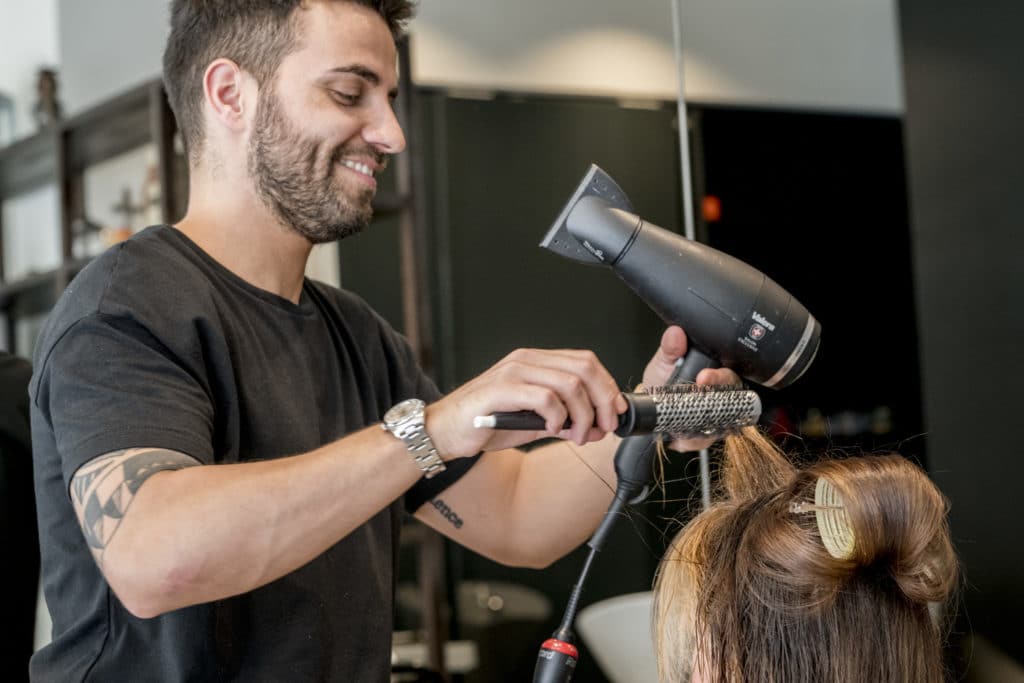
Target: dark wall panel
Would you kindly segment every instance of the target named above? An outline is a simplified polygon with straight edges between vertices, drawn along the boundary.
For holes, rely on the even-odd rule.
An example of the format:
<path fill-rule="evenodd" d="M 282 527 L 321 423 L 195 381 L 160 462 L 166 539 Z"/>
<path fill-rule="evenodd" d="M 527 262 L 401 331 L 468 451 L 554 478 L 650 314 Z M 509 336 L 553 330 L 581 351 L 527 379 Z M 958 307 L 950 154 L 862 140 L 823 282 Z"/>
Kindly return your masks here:
<path fill-rule="evenodd" d="M 439 234 L 438 279 L 442 295 L 438 305 L 444 383 L 450 388 L 482 372 L 517 347 L 592 348 L 624 388 L 634 386 L 657 343 L 664 325 L 609 270 L 585 267 L 542 250 L 537 246 L 592 161 L 618 179 L 639 212 L 668 227 L 680 225 L 678 166 L 673 109 L 629 110 L 605 101 L 533 98 L 484 101 L 447 98 L 433 102 L 432 139 L 438 145 L 432 157 L 437 217 L 434 228 Z M 453 550 L 454 579 L 500 581 L 540 592 L 550 604 L 550 618 L 539 624 L 496 623 L 490 632 L 476 630 L 483 645 L 507 635 L 499 649 L 486 654 L 488 671 L 479 672 L 479 680 L 530 680 L 538 646 L 557 625 L 586 553 L 578 550 L 543 572 L 505 568 L 469 553 Z M 623 519 L 594 565 L 581 605 L 622 593 L 649 590 L 660 548 L 648 549 L 650 532 L 641 521 L 638 529 Z M 577 676 L 586 681 L 603 681 L 591 655 L 584 653 Z"/>
<path fill-rule="evenodd" d="M 705 192 L 720 201 L 720 218 L 704 224 L 708 243 L 760 269 L 803 303 L 822 324 L 821 346 L 813 365 L 799 381 L 781 392 L 761 391 L 766 415 L 780 431 L 787 428 L 804 438 L 790 447 L 817 450 L 848 448 L 853 452 L 899 450 L 903 455 L 924 459 L 918 350 L 901 122 L 893 117 L 714 107 L 701 107 L 695 113 L 704 162 L 700 176 Z"/>
<path fill-rule="evenodd" d="M 537 246 L 591 162 L 599 164 L 621 183 L 640 212 L 671 227 L 679 224 L 676 148 L 672 112 L 661 110 L 629 110 L 607 102 L 532 99 L 526 100 L 447 100 L 444 112 L 447 145 L 440 173 L 447 175 L 447 215 L 434 228 L 448 231 L 450 294 L 448 317 L 453 344 L 446 380 L 457 383 L 476 375 L 519 346 L 593 348 L 624 386 L 639 380 L 639 373 L 660 337 L 660 323 L 608 270 L 585 267 L 542 250 Z"/>
<path fill-rule="evenodd" d="M 1019 489 L 1024 476 L 1024 454 L 1019 435 L 1021 402 L 1019 395 L 1024 372 L 1020 348 L 1024 333 L 1024 203 L 1020 200 L 1024 179 L 1024 76 L 1020 32 L 1024 22 L 1024 4 L 1011 0 L 990 1 L 980 6 L 948 0 L 900 0 L 900 11 L 906 91 L 906 124 L 921 333 L 926 418 L 933 475 L 952 501 L 952 528 L 966 573 L 964 601 L 968 618 L 963 625 L 985 636 L 1024 663 L 1021 616 L 1024 612 L 1024 554 L 1020 542 L 1024 528 Z"/>

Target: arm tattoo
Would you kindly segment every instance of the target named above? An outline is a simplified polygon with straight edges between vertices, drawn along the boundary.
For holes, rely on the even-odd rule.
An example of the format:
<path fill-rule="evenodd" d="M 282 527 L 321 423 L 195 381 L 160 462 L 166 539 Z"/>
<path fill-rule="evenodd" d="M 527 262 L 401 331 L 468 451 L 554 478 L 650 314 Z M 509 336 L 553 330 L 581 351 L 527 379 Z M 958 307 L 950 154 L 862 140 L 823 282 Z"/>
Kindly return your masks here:
<path fill-rule="evenodd" d="M 151 476 L 162 470 L 176 470 L 201 464 L 190 456 L 173 450 L 147 448 L 134 448 L 113 452 L 96 458 L 82 466 L 74 475 L 71 485 L 72 501 L 87 542 L 100 566 L 103 553 L 119 527 L 140 486 Z"/>
<path fill-rule="evenodd" d="M 463 525 L 463 520 L 445 503 L 440 499 L 435 499 L 431 501 L 431 505 L 457 529 L 461 529 Z"/>

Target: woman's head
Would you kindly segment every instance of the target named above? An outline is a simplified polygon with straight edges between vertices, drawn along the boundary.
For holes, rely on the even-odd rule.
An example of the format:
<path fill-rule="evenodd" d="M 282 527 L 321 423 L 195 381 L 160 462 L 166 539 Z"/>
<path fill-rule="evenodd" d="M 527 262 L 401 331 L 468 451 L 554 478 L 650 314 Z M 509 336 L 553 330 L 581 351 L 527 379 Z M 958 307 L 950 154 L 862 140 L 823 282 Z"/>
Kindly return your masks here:
<path fill-rule="evenodd" d="M 946 521 L 947 501 L 920 469 L 897 454 L 828 460 L 797 470 L 769 440 L 753 428 L 726 439 L 722 474 L 723 498 L 688 524 L 675 539 L 660 566 L 655 588 L 655 638 L 662 681 L 687 681 L 692 669 L 695 681 L 757 681 L 761 682 L 824 681 L 936 681 L 942 678 L 941 652 L 943 631 L 933 610 L 948 601 L 956 582 L 957 568 Z"/>

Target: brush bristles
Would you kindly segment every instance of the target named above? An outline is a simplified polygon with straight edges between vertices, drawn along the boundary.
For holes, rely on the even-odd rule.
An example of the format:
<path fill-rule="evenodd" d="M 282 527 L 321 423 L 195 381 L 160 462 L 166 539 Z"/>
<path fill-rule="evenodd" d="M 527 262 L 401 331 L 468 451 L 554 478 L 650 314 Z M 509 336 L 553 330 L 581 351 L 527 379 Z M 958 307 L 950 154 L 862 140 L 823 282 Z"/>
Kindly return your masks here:
<path fill-rule="evenodd" d="M 678 437 L 719 435 L 734 432 L 744 427 L 756 424 L 761 414 L 761 401 L 755 392 L 733 385 L 708 385 L 679 384 L 658 386 L 647 388 L 647 392 L 656 402 L 657 424 L 654 431 L 669 434 Z"/>

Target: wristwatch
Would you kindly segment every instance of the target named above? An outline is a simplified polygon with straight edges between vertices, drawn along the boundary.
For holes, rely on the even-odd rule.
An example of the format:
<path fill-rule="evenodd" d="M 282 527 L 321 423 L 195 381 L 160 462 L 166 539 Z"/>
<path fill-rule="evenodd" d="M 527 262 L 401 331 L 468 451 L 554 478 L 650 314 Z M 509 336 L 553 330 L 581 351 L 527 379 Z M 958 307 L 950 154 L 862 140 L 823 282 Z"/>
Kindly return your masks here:
<path fill-rule="evenodd" d="M 382 429 L 390 432 L 404 443 L 416 463 L 423 472 L 425 478 L 429 479 L 441 472 L 445 471 L 446 467 L 431 439 L 425 430 L 424 419 L 425 404 L 422 400 L 413 398 L 402 401 L 390 408 L 383 416 Z"/>

